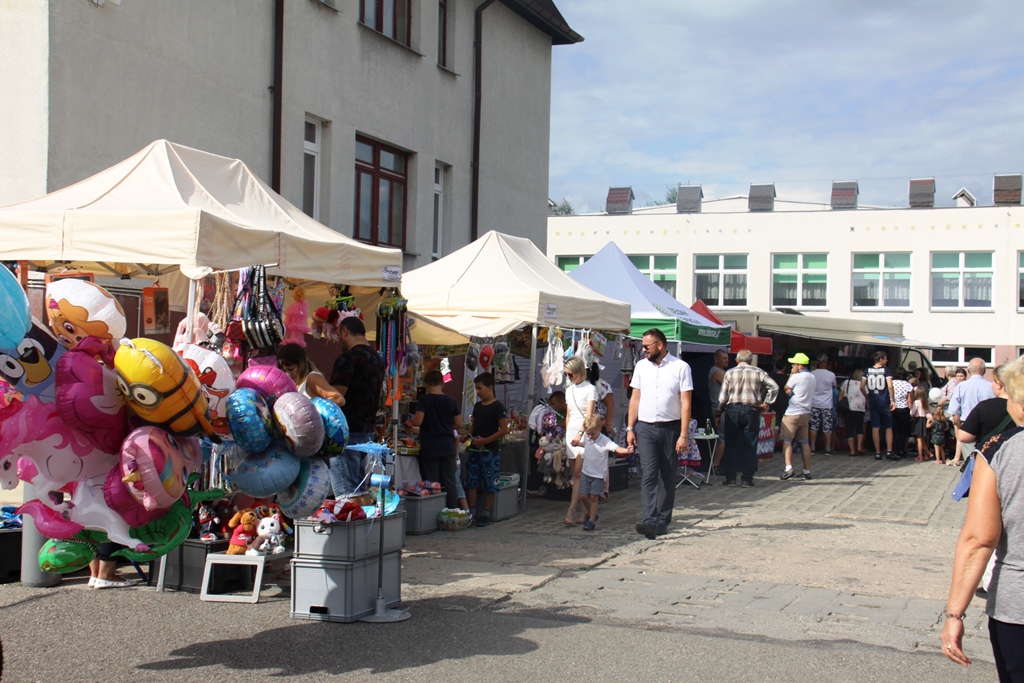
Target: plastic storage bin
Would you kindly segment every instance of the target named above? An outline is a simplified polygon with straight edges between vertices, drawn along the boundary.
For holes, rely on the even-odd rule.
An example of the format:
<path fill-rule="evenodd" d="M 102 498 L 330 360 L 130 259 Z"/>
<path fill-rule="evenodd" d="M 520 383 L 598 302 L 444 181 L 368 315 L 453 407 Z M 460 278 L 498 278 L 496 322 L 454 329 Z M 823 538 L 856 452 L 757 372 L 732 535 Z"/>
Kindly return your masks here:
<path fill-rule="evenodd" d="M 405 496 L 402 503 L 407 514 L 406 533 L 413 535 L 427 534 L 438 530 L 438 517 L 446 502 L 446 494 L 442 493 L 426 496 Z"/>
<path fill-rule="evenodd" d="M 229 546 L 229 541 L 225 539 L 210 541 L 189 538 L 167 554 L 166 575 L 164 582 L 164 590 L 177 590 L 196 593 L 201 592 L 207 554 L 225 552 Z M 210 591 L 214 593 L 223 593 L 248 589 L 251 585 L 251 573 L 249 567 L 230 567 L 224 566 L 212 576 Z M 148 584 L 154 586 L 158 585 L 160 560 L 151 561 Z"/>
<path fill-rule="evenodd" d="M 339 622 L 351 622 L 374 612 L 377 595 L 378 571 L 378 557 L 374 557 L 352 562 L 339 562 L 311 559 L 295 559 L 291 560 L 292 578 L 291 617 L 304 619 Z M 401 551 L 384 554 L 383 588 L 387 607 L 395 607 L 401 603 Z"/>
<path fill-rule="evenodd" d="M 517 486 L 512 485 L 501 489 L 496 493 L 493 506 L 491 513 L 491 521 L 498 521 L 510 518 L 518 514 L 519 494 L 519 490 Z"/>
<path fill-rule="evenodd" d="M 328 524 L 323 522 L 303 519 L 295 521 L 295 557 L 305 559 L 321 559 L 339 562 L 350 562 L 378 555 L 380 546 L 380 530 L 377 519 L 365 519 L 352 522 L 336 522 Z M 389 553 L 400 550 L 404 546 L 406 529 L 406 512 L 399 510 L 384 518 L 384 552 Z"/>

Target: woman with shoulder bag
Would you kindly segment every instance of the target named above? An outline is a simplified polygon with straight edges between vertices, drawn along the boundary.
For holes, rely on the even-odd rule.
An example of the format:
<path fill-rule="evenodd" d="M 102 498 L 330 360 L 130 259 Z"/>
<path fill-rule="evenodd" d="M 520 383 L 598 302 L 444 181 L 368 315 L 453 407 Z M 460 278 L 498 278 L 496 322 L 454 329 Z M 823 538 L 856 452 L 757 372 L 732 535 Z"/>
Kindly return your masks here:
<path fill-rule="evenodd" d="M 850 378 L 842 384 L 837 405 L 841 417 L 845 426 L 847 441 L 851 456 L 863 455 L 864 421 L 866 406 L 866 393 L 862 379 L 863 372 L 859 367 L 852 371 Z"/>

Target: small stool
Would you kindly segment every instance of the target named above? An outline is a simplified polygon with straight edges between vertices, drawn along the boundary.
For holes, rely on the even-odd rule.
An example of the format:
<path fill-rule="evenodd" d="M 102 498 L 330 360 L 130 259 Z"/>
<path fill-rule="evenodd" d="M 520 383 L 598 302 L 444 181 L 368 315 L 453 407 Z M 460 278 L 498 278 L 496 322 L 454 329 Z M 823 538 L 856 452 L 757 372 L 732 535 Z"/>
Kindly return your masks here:
<path fill-rule="evenodd" d="M 204 601 L 236 602 L 257 603 L 260 595 L 264 570 L 266 563 L 290 558 L 292 554 L 291 550 L 284 553 L 273 555 L 228 555 L 224 553 L 212 553 L 207 555 L 200 598 Z M 244 565 L 256 567 L 256 573 L 253 583 L 253 593 L 248 595 L 210 594 L 208 590 L 213 565 Z"/>

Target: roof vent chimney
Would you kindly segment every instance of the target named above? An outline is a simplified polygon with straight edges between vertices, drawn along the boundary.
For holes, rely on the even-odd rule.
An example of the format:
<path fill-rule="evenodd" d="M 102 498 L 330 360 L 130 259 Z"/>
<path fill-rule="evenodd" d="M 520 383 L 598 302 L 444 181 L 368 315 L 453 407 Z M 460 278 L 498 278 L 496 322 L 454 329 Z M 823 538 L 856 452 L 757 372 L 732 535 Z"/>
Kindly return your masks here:
<path fill-rule="evenodd" d="M 769 212 L 774 210 L 774 200 L 776 196 L 774 184 L 771 183 L 767 184 L 751 184 L 748 197 L 748 207 L 749 211 L 756 211 Z"/>
<path fill-rule="evenodd" d="M 959 192 L 952 197 L 956 202 L 956 207 L 974 207 L 976 204 L 976 199 L 966 188 L 962 188 Z"/>
<path fill-rule="evenodd" d="M 935 182 L 934 177 L 926 179 L 911 179 L 909 186 L 909 204 L 911 208 L 934 208 Z"/>
<path fill-rule="evenodd" d="M 635 198 L 631 187 L 611 187 L 608 192 L 606 203 L 606 213 L 610 215 L 628 215 L 632 213 L 632 206 Z"/>
<path fill-rule="evenodd" d="M 856 209 L 858 204 L 859 186 L 856 181 L 834 181 L 832 185 L 831 200 L 831 209 Z"/>
<path fill-rule="evenodd" d="M 1019 173 L 1015 175 L 996 175 L 994 178 L 994 186 L 993 197 L 995 205 L 1021 205 L 1022 183 L 1022 177 Z"/>
<path fill-rule="evenodd" d="M 701 203 L 703 196 L 702 188 L 700 185 L 692 186 L 685 186 L 679 185 L 677 192 L 677 213 L 701 213 Z"/>

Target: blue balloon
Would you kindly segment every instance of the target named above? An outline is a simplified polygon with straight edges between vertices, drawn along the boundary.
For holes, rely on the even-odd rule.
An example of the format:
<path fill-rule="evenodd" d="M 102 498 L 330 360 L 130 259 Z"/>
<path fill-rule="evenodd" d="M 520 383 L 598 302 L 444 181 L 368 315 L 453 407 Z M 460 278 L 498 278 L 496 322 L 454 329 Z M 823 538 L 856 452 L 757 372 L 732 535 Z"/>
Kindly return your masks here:
<path fill-rule="evenodd" d="M 226 413 L 230 431 L 238 445 L 250 453 L 259 453 L 267 449 L 271 442 L 273 434 L 273 426 L 271 413 L 264 398 L 256 390 L 249 388 L 241 388 L 231 393 L 226 402 Z"/>
<path fill-rule="evenodd" d="M 316 397 L 311 400 L 324 422 L 326 436 L 321 451 L 321 455 L 336 455 L 345 449 L 349 436 L 349 428 L 346 417 L 340 407 L 332 401 L 320 397 Z"/>
<path fill-rule="evenodd" d="M 32 325 L 28 299 L 17 278 L 5 267 L 0 264 L 0 348 L 12 348 L 17 346 L 25 337 Z"/>
<path fill-rule="evenodd" d="M 301 460 L 280 444 L 275 444 L 262 453 L 250 454 L 238 465 L 230 476 L 230 482 L 238 491 L 256 498 L 268 497 L 288 489 L 298 478 L 301 468 Z"/>
<path fill-rule="evenodd" d="M 55 397 L 55 371 L 59 358 L 67 351 L 51 333 L 48 328 L 38 322 L 34 322 L 29 331 L 14 347 L 0 347 L 0 377 L 22 394 L 35 396 L 44 402 L 53 402 Z"/>

